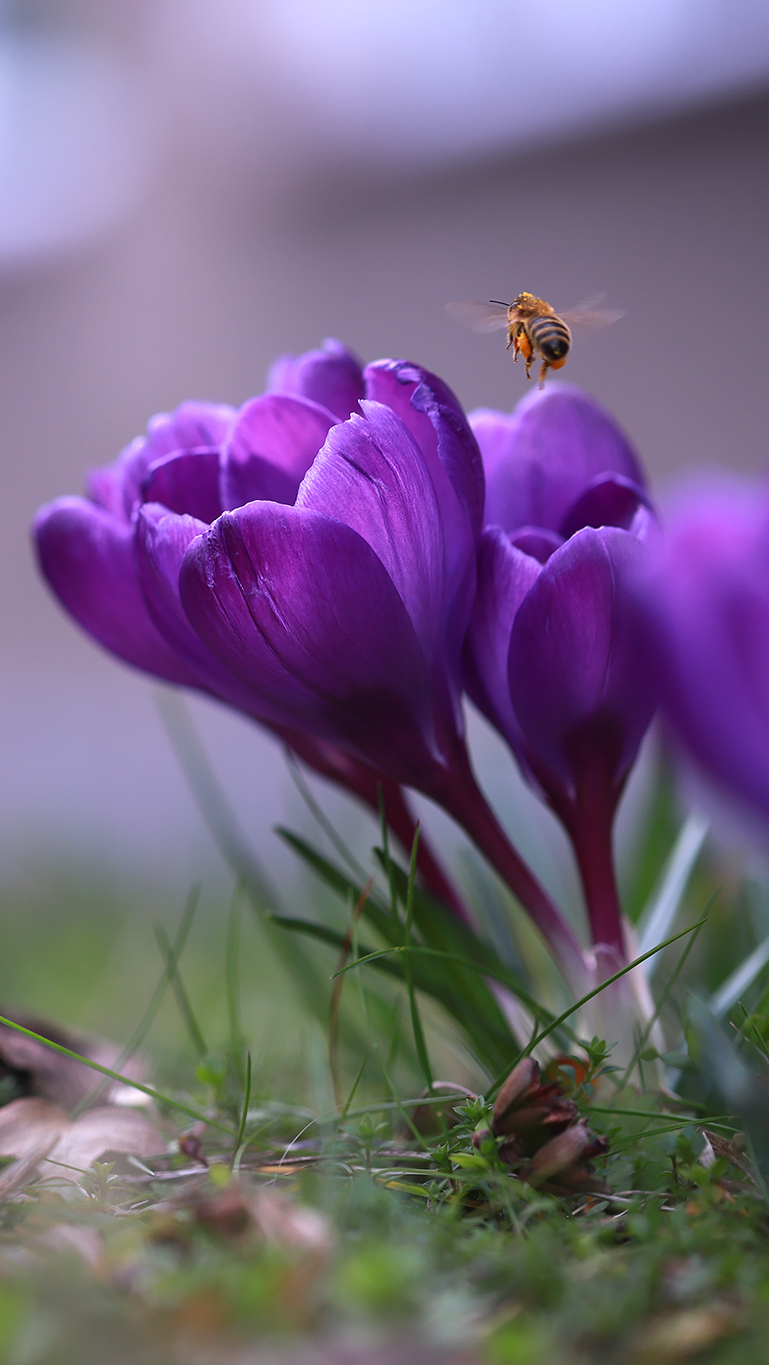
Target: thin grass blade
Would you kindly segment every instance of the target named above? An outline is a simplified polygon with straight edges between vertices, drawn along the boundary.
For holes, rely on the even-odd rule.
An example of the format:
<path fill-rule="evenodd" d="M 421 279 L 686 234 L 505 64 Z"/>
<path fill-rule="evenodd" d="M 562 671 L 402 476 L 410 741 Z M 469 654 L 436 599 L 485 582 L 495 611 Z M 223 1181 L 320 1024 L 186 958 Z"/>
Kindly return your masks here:
<path fill-rule="evenodd" d="M 670 933 L 682 904 L 686 889 L 709 828 L 708 822 L 696 814 L 691 814 L 685 820 L 665 867 L 660 883 L 640 916 L 637 929 L 640 953 L 644 955 Z M 650 979 L 656 970 L 659 959 L 649 957 L 645 975 Z"/>

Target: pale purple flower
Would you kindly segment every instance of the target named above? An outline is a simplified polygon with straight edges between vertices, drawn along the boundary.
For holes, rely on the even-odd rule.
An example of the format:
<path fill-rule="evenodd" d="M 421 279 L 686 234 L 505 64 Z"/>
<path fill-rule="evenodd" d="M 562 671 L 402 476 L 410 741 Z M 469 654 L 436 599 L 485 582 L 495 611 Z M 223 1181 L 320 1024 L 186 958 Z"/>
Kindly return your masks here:
<path fill-rule="evenodd" d="M 648 597 L 662 683 L 664 707 L 673 728 L 700 769 L 738 801 L 769 822 L 769 485 L 764 479 L 748 480 L 723 475 L 701 478 L 682 489 L 667 521 L 665 548 L 650 585 Z"/>

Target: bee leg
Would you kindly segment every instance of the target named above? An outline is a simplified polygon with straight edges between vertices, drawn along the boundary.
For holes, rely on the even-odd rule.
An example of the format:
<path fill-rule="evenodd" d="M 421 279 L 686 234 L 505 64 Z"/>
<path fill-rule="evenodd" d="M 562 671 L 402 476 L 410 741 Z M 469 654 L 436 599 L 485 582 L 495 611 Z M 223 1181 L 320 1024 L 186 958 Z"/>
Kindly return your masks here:
<path fill-rule="evenodd" d="M 530 353 L 526 358 L 525 364 L 526 372 L 526 376 L 527 380 L 531 378 L 530 372 L 533 359 L 533 353 Z"/>
<path fill-rule="evenodd" d="M 543 360 L 538 377 L 538 387 L 541 391 L 545 385 L 545 378 L 548 367 L 547 362 Z"/>

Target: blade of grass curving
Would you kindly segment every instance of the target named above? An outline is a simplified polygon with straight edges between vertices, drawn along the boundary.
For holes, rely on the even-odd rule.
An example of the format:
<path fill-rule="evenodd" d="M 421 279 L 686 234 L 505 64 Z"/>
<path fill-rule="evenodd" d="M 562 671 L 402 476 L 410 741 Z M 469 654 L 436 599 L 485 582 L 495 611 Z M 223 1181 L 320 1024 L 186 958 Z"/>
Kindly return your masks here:
<path fill-rule="evenodd" d="M 123 1068 L 139 1048 L 150 1030 L 168 987 L 172 982 L 198 906 L 201 892 L 201 883 L 196 883 L 191 888 L 186 900 L 173 945 L 161 976 L 145 1011 L 133 1033 L 116 1058 L 116 1069 Z M 101 1081 L 89 1092 L 72 1111 L 73 1118 L 95 1104 L 108 1087 L 106 1082 Z"/>
<path fill-rule="evenodd" d="M 162 723 L 204 821 L 228 864 L 262 910 L 277 899 L 269 881 L 243 835 L 234 812 L 210 762 L 185 702 L 177 693 L 158 690 L 155 694 L 155 704 Z"/>
<path fill-rule="evenodd" d="M 653 739 L 653 774 L 649 790 L 644 801 L 644 810 L 639 820 L 632 862 L 632 872 L 624 889 L 623 900 L 627 916 L 636 927 L 645 905 L 649 904 L 660 881 L 662 869 L 669 858 L 681 829 L 682 815 L 676 796 L 676 786 L 668 756 Z"/>
<path fill-rule="evenodd" d="M 699 929 L 707 921 L 705 916 L 695 924 L 669 938 L 635 959 L 578 1000 L 551 1023 L 534 1035 L 525 1048 L 521 1052 L 516 1060 L 520 1060 L 530 1055 L 536 1046 L 546 1037 L 591 1000 L 615 982 L 640 965 L 654 954 L 660 952 L 673 943 Z M 509 1074 L 509 1070 L 495 1079 L 488 1095 L 493 1097 Z"/>
<path fill-rule="evenodd" d="M 279 899 L 245 839 L 229 802 L 210 763 L 188 710 L 180 696 L 159 690 L 155 698 L 158 712 L 201 815 L 224 860 L 244 887 L 255 912 L 261 917 L 269 905 L 279 903 Z M 271 940 L 284 968 L 295 981 L 301 1002 L 320 1020 L 326 1020 L 326 999 L 316 969 L 299 944 L 280 935 L 271 935 Z"/>
<path fill-rule="evenodd" d="M 530 1011 L 534 1003 L 517 970 L 501 957 L 492 943 L 485 941 L 459 920 L 447 915 L 443 907 L 419 887 L 414 887 L 414 920 L 425 946 L 454 953 L 459 960 L 452 966 L 446 958 L 440 967 L 462 1002 L 461 1021 L 466 1024 L 469 1012 L 474 1012 L 479 1026 L 487 1027 L 492 1020 L 500 1033 L 508 1036 L 510 1050 L 518 1046 L 500 1003 L 484 978 L 488 976 L 493 979 L 495 971 L 501 967 L 508 972 L 507 987 Z M 392 872 L 399 896 L 405 904 L 408 876 L 395 861 L 391 860 Z M 469 959 L 479 965 L 488 964 L 490 971 L 468 975 L 464 965 Z"/>
<path fill-rule="evenodd" d="M 312 793 L 296 756 L 290 749 L 285 749 L 285 756 L 289 773 L 302 799 L 315 820 L 355 877 L 362 881 L 366 881 L 366 874 Z"/>
<path fill-rule="evenodd" d="M 424 1075 L 428 1091 L 432 1091 L 433 1079 L 421 1019 L 415 994 L 411 959 L 409 951 L 413 920 L 414 898 L 414 886 L 416 874 L 418 845 L 420 834 L 420 826 L 417 822 L 412 846 L 406 902 L 406 916 L 404 950 L 404 973 L 409 1002 L 414 1040 L 418 1059 Z M 394 914 L 397 914 L 397 901 L 393 883 L 394 907 Z"/>
<path fill-rule="evenodd" d="M 178 1008 L 188 1032 L 194 1049 L 201 1059 L 207 1055 L 208 1049 L 193 1011 L 179 970 L 178 963 L 175 959 L 174 950 L 162 925 L 158 925 L 155 929 L 156 940 L 168 972 L 173 973 L 171 982 Z"/>
<path fill-rule="evenodd" d="M 358 1071 L 339 1119 L 339 1126 L 342 1127 L 350 1113 L 350 1107 L 362 1078 L 369 1055 L 370 1049 L 370 1044 L 365 1053 Z"/>
<path fill-rule="evenodd" d="M 380 861 L 384 868 L 390 893 L 390 908 L 394 923 L 398 924 L 399 920 L 398 905 L 398 892 L 393 873 L 393 865 L 389 848 L 389 833 L 385 810 L 382 783 L 377 783 L 377 791 L 382 845 Z"/>
<path fill-rule="evenodd" d="M 740 997 L 753 983 L 769 960 L 769 936 L 767 936 L 721 985 L 708 1002 L 708 1007 L 716 1018 L 721 1019 L 725 1017 L 737 1002 Z"/>
<path fill-rule="evenodd" d="M 339 1026 L 343 980 L 338 974 L 340 968 L 344 967 L 351 951 L 356 927 L 373 884 L 373 879 L 369 879 L 353 909 L 351 924 L 344 938 L 337 964 L 337 977 L 332 990 L 329 1007 L 328 1046 L 330 1068 L 335 1099 L 338 1105 L 342 1105 L 338 1052 Z"/>
<path fill-rule="evenodd" d="M 419 978 L 414 984 L 436 997 L 467 1034 L 473 1035 L 473 1051 L 493 1075 L 498 1068 L 498 1061 L 512 1053 L 518 1046 L 506 1020 L 488 987 L 478 976 L 461 971 L 466 956 L 478 957 L 479 953 L 490 954 L 494 963 L 498 960 L 492 949 L 483 947 L 470 930 L 447 915 L 445 909 L 416 887 L 414 893 L 415 918 L 421 926 L 430 922 L 432 938 L 461 948 L 450 973 L 445 972 L 448 959 L 439 966 L 422 963 Z M 360 888 L 345 873 L 305 840 L 289 831 L 280 828 L 279 833 L 307 864 L 329 887 L 346 900 L 360 895 Z M 371 894 L 365 903 L 364 916 L 388 944 L 399 945 L 403 943 L 403 925 L 375 894 Z M 389 857 L 390 880 L 404 904 L 407 893 L 408 875 Z M 484 1039 L 492 1040 L 497 1059 L 489 1063 Z M 300 928 L 296 919 L 289 927 L 289 917 L 275 917 L 285 927 Z M 385 855 L 377 851 L 381 861 Z"/>
<path fill-rule="evenodd" d="M 519 1048 L 506 1024 L 498 1029 L 494 1019 L 499 1010 L 491 996 L 493 1009 L 479 1020 L 466 1006 L 466 994 L 451 990 L 443 974 L 437 976 L 424 969 L 426 960 L 435 959 L 460 965 L 470 977 L 474 974 L 493 977 L 517 990 L 517 986 L 506 968 L 485 963 L 478 965 L 458 955 L 411 944 L 407 952 L 415 958 L 415 986 L 438 1001 L 464 1032 L 477 1059 L 490 1075 L 495 1075 L 506 1059 L 517 1055 Z M 399 980 L 404 981 L 403 967 L 400 961 L 404 953 L 403 943 L 390 948 L 378 950 L 361 948 L 359 958 L 342 970 L 347 971 L 370 962 L 375 968 Z M 273 922 L 293 932 L 298 932 L 340 949 L 344 941 L 341 934 L 315 922 L 275 915 Z M 536 1018 L 549 1022 L 554 1017 L 532 1000 L 529 1007 Z M 563 1029 L 564 1047 L 572 1037 L 571 1031 Z M 522 999 L 527 998 L 518 990 Z"/>
<path fill-rule="evenodd" d="M 199 1121 L 228 1135 L 233 1136 L 233 1127 L 222 1124 L 200 1110 L 187 1105 L 141 1082 L 103 1065 L 87 1057 L 49 1039 L 7 1018 L 0 1016 L 0 1023 L 44 1045 L 50 1049 L 75 1061 L 79 1062 L 103 1076 L 136 1090 L 163 1104 L 176 1109 Z"/>
<path fill-rule="evenodd" d="M 419 1145 L 424 1145 L 423 1140 L 407 1111 L 400 1106 L 398 1093 L 390 1074 L 389 1070 L 381 1055 L 379 1044 L 373 1027 L 369 1009 L 364 977 L 364 973 L 359 973 L 357 977 L 358 988 L 362 1011 L 369 1031 L 369 1047 L 378 1065 L 386 1087 L 395 1102 L 404 1121 Z M 358 926 L 354 925 L 354 951 L 359 952 L 357 937 Z"/>
<path fill-rule="evenodd" d="M 708 831 L 709 823 L 696 814 L 690 814 L 684 822 L 665 866 L 661 881 L 639 918 L 637 929 L 640 952 L 645 953 L 668 934 L 680 909 L 687 886 Z M 646 972 L 650 979 L 659 963 L 652 958 Z"/>
<path fill-rule="evenodd" d="M 681 1130 L 690 1120 L 682 1118 L 667 1125 L 641 1132 L 612 1137 L 611 1144 L 612 1153 L 618 1152 L 627 1146 L 633 1146 L 641 1141 L 667 1135 Z"/>
<path fill-rule="evenodd" d="M 252 1064 L 251 1051 L 246 1051 L 245 1079 L 243 1103 L 230 1166 L 230 1171 L 234 1169 L 240 1157 L 247 1120 L 251 1096 L 252 1074 Z"/>
<path fill-rule="evenodd" d="M 654 1027 L 660 1016 L 666 1002 L 698 938 L 703 926 L 701 923 L 699 928 L 690 937 L 682 952 L 678 962 L 665 987 L 658 999 L 654 1010 L 641 1036 L 634 1055 L 621 1079 L 617 1084 L 618 1089 L 624 1088 L 635 1066 L 639 1063 L 640 1055 L 645 1049 Z M 706 908 L 707 911 L 718 893 L 716 892 Z"/>
<path fill-rule="evenodd" d="M 504 966 L 492 968 L 486 965 L 467 961 L 456 954 L 417 944 L 409 944 L 405 943 L 382 949 L 369 951 L 356 960 L 335 972 L 334 976 L 345 974 L 361 966 L 394 956 L 408 956 L 433 958 L 461 965 L 469 972 L 488 975 L 513 989 L 515 984 L 515 979 Z M 555 1017 L 531 1000 L 530 1007 L 549 1021 Z M 309 925 L 310 922 L 291 920 L 275 917 L 277 923 L 289 925 Z M 323 936 L 325 941 L 331 941 L 326 937 L 331 931 L 326 930 Z"/>
<path fill-rule="evenodd" d="M 232 899 L 227 928 L 225 956 L 225 979 L 229 1036 L 229 1046 L 241 1083 L 244 1079 L 240 1062 L 240 1054 L 243 1048 L 244 1036 L 241 1022 L 239 961 L 242 919 L 241 887 L 237 886 Z"/>
<path fill-rule="evenodd" d="M 494 1074 L 496 1063 L 491 1060 L 492 1055 L 508 1058 L 517 1052 L 518 1046 L 506 1025 L 501 1029 L 496 1028 L 494 1015 L 499 1014 L 496 1005 L 492 1017 L 478 1021 L 467 1008 L 463 1014 L 464 996 L 452 991 L 429 974 L 423 976 L 421 971 L 412 977 L 414 986 L 439 1001 L 465 1034 L 476 1057 L 490 1074 Z M 411 960 L 437 959 L 443 962 L 460 963 L 470 973 L 489 974 L 485 967 L 463 962 L 458 956 L 417 945 L 402 945 L 374 951 L 362 955 L 340 971 L 339 976 L 360 966 L 369 964 L 407 981 L 407 963 L 414 970 Z M 403 959 L 403 967 L 396 966 L 393 960 Z M 542 1011 L 537 1011 L 541 1018 Z"/>
<path fill-rule="evenodd" d="M 316 873 L 322 881 L 341 896 L 347 896 L 352 892 L 357 896 L 359 892 L 359 884 L 351 880 L 349 876 L 323 855 L 311 844 L 301 836 L 283 826 L 277 825 L 274 832 Z"/>

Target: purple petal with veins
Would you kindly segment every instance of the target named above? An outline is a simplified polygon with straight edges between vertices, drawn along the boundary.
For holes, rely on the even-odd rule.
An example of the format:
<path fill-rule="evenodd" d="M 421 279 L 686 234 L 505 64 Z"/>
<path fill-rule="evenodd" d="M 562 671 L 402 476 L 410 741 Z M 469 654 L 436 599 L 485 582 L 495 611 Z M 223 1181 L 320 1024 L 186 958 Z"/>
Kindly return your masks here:
<path fill-rule="evenodd" d="M 222 454 L 221 479 L 222 507 L 231 510 L 255 500 L 274 501 L 289 505 L 294 502 L 300 484 L 336 420 L 333 414 L 316 403 L 294 396 L 274 393 L 260 396 L 246 403 L 240 411 Z"/>

